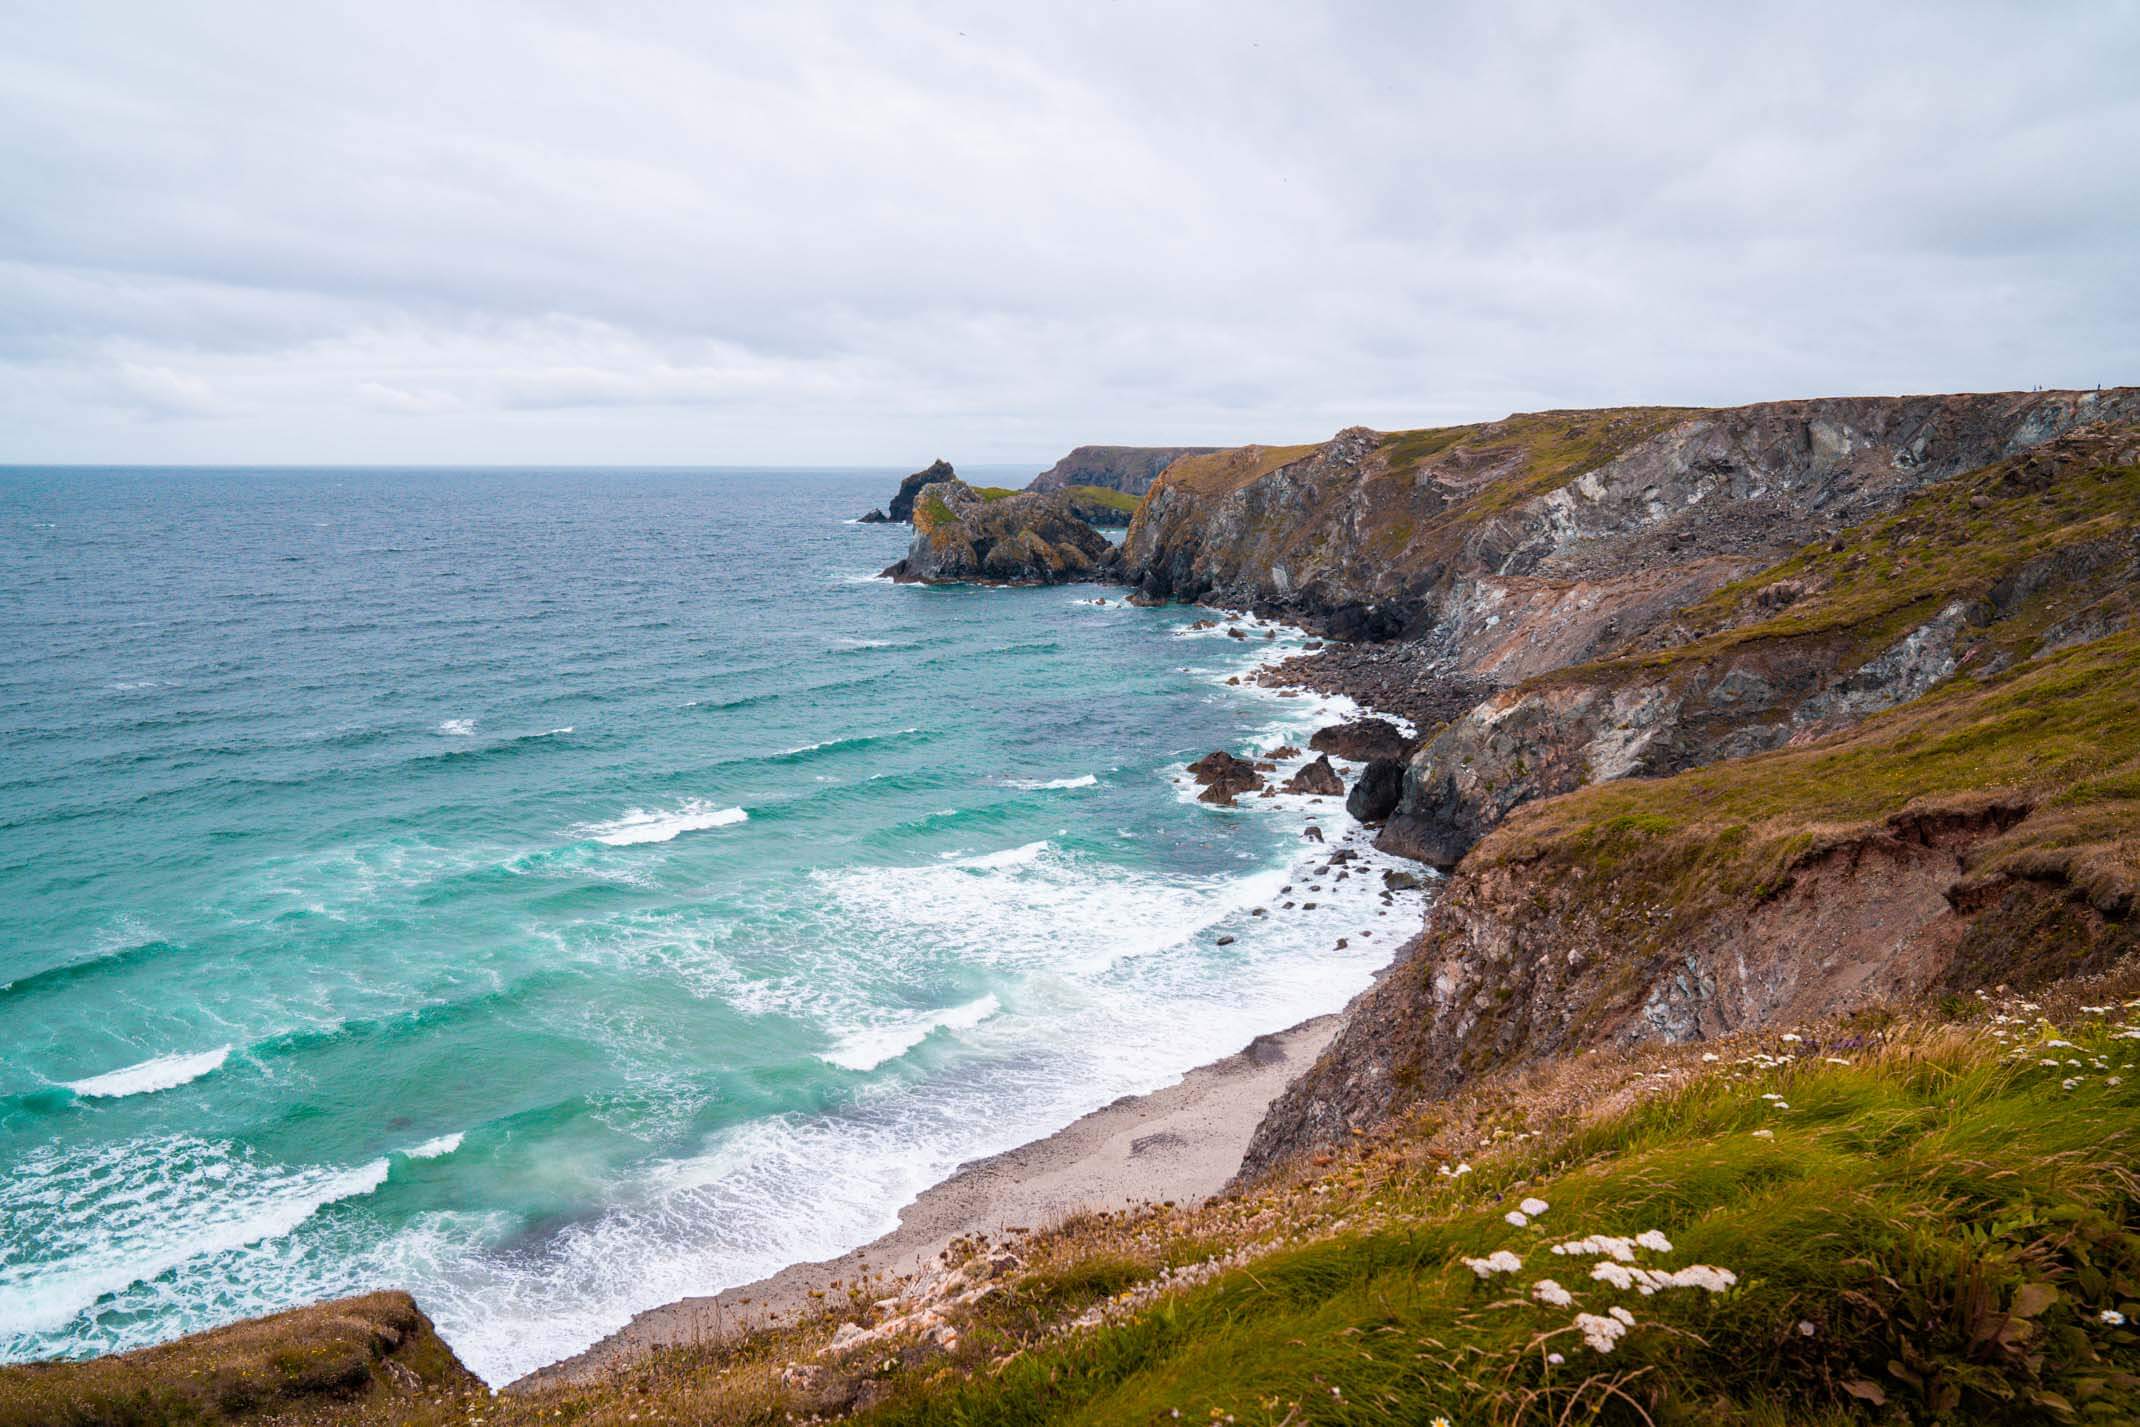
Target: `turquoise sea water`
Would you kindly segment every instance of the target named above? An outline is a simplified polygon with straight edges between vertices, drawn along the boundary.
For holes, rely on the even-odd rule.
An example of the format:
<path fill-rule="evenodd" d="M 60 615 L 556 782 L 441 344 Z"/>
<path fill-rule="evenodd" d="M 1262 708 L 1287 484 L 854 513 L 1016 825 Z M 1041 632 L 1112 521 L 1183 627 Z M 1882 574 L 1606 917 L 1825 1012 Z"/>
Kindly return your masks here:
<path fill-rule="evenodd" d="M 1176 780 L 1184 758 L 1303 736 L 1338 707 L 1222 682 L 1295 639 L 1242 642 L 1186 629 L 1201 611 L 1123 608 L 1114 589 L 899 588 L 874 578 L 909 532 L 847 523 L 890 491 L 898 471 L 10 471 L 0 486 L 0 1359 L 109 1351 L 320 1297 L 390 1284 L 412 1289 L 472 1367 L 497 1382 L 579 1349 L 641 1308 L 845 1250 L 892 1227 L 902 1203 L 967 1159 L 1006 1148 L 1350 997 L 1395 944 L 1366 876 L 1329 888 L 1316 910 L 1257 919 L 1303 857 L 1306 805 L 1291 798 L 1232 813 L 1195 804 Z"/>

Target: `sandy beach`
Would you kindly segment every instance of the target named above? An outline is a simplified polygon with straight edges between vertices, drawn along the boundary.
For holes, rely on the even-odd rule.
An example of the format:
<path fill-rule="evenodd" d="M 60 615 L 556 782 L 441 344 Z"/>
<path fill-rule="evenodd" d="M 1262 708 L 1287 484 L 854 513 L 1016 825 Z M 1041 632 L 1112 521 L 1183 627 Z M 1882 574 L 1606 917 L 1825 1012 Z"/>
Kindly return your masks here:
<path fill-rule="evenodd" d="M 1174 1085 L 1111 1103 L 1049 1136 L 963 1167 L 902 1210 L 898 1229 L 831 1261 L 793 1265 L 770 1277 L 711 1296 L 684 1299 L 639 1313 L 626 1326 L 582 1353 L 533 1372 L 510 1385 L 517 1389 L 597 1376 L 640 1354 L 668 1345 L 701 1342 L 813 1306 L 810 1291 L 874 1270 L 896 1275 L 925 1270 L 954 1238 L 1040 1227 L 1078 1210 L 1116 1208 L 1157 1201 L 1196 1202 L 1218 1192 L 1236 1172 L 1251 1135 L 1270 1103 L 1329 1044 L 1340 1018 L 1328 1014 L 1256 1039 L 1241 1051 L 1191 1071 Z"/>

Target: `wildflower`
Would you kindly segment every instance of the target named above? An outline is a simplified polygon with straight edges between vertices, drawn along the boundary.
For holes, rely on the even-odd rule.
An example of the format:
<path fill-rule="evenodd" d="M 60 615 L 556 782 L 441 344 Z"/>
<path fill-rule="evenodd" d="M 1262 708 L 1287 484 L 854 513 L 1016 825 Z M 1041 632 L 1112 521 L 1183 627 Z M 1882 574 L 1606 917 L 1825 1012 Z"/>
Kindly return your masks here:
<path fill-rule="evenodd" d="M 2125 1315 L 2117 1310 L 2105 1309 L 2098 1314 L 2100 1321 L 2109 1326 L 2123 1326 L 2126 1321 Z"/>
<path fill-rule="evenodd" d="M 2070 1078 L 2066 1078 L 2061 1082 L 2062 1088 L 2069 1091 L 2075 1089 L 2079 1083 L 2078 1079 Z"/>
<path fill-rule="evenodd" d="M 1758 1129 L 1751 1132 L 1753 1137 L 1759 1138 L 1770 1139 L 1774 1139 L 1774 1131 L 1767 1129 Z"/>
<path fill-rule="evenodd" d="M 1809 1320 L 1800 1320 L 1796 1327 L 1801 1336 L 1810 1337 L 1814 1336 L 1817 1331 L 1816 1325 Z"/>
<path fill-rule="evenodd" d="M 1631 1327 L 1635 1325 L 1635 1320 L 1630 1312 L 1623 1307 L 1616 1305 L 1608 1310 L 1610 1316 L 1622 1323 L 1624 1326 Z"/>
<path fill-rule="evenodd" d="M 1780 1039 L 1785 1043 L 1800 1043 L 1802 1038 L 1796 1034 L 1785 1034 Z"/>
<path fill-rule="evenodd" d="M 1565 1361 L 1564 1356 L 1558 1352 L 1552 1352 L 1547 1355 L 1546 1361 L 1552 1365 L 1562 1365 Z"/>
<path fill-rule="evenodd" d="M 1510 1210 L 1504 1216 L 1504 1221 L 1517 1228 L 1525 1227 L 1529 1221 L 1527 1215 L 1520 1210 Z"/>
<path fill-rule="evenodd" d="M 1714 1053 L 1704 1053 L 1701 1058 L 1704 1063 L 1716 1063 L 1720 1058 Z"/>
<path fill-rule="evenodd" d="M 1533 1284 L 1532 1295 L 1537 1301 L 1556 1307 L 1567 1307 L 1573 1302 L 1573 1295 L 1553 1279 L 1540 1279 Z"/>
<path fill-rule="evenodd" d="M 1499 1250 L 1484 1258 L 1466 1258 L 1461 1261 L 1481 1279 L 1488 1278 L 1497 1273 L 1513 1273 L 1521 1269 L 1521 1260 L 1509 1250 Z"/>
<path fill-rule="evenodd" d="M 1429 1427 L 1452 1427 L 1450 1419 L 1445 1416 L 1438 1416 L 1432 1418 Z"/>
<path fill-rule="evenodd" d="M 1613 1318 L 1579 1312 L 1574 1321 L 1574 1325 L 1583 1335 L 1588 1346 L 1594 1351 L 1602 1354 L 1610 1353 L 1626 1329 L 1626 1325 Z"/>
<path fill-rule="evenodd" d="M 2056 1059 L 2044 1058 L 2039 1061 L 2039 1064 L 2046 1067 L 2056 1067 L 2060 1064 Z"/>
<path fill-rule="evenodd" d="M 1622 1263 L 1608 1259 L 1600 1262 L 1593 1268 L 1592 1277 L 1624 1291 L 1636 1283 L 1638 1271 Z"/>
<path fill-rule="evenodd" d="M 2122 1085 L 2122 1078 L 2118 1076 L 2108 1076 L 2105 1082 L 2107 1086 L 2116 1087 Z"/>
<path fill-rule="evenodd" d="M 1669 1240 L 1659 1231 L 1653 1229 L 1644 1231 L 1636 1236 L 1635 1243 L 1642 1247 L 1656 1252 L 1667 1253 L 1672 1252 L 1672 1246 Z"/>
<path fill-rule="evenodd" d="M 1536 1217 L 1546 1212 L 1549 1207 L 1547 1202 L 1534 1197 L 1528 1197 L 1520 1202 L 1519 1207 L 1524 1213 L 1532 1217 Z"/>

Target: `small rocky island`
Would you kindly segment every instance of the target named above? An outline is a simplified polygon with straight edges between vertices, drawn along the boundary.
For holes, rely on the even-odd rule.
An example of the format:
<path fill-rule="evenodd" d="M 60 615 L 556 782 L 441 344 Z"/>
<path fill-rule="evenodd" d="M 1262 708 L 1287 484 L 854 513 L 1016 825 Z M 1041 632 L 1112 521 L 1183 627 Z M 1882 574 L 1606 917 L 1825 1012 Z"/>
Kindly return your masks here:
<path fill-rule="evenodd" d="M 906 481 L 941 472 L 940 477 L 918 486 L 908 506 L 916 534 L 907 555 L 882 573 L 899 582 L 967 581 L 1003 584 L 1043 584 L 1096 578 L 1111 570 L 1117 551 L 1104 535 L 1075 513 L 1068 493 L 1013 492 L 994 488 L 975 488 L 958 479 L 948 464 L 941 461 Z M 910 486 L 903 482 L 900 495 L 906 497 Z"/>

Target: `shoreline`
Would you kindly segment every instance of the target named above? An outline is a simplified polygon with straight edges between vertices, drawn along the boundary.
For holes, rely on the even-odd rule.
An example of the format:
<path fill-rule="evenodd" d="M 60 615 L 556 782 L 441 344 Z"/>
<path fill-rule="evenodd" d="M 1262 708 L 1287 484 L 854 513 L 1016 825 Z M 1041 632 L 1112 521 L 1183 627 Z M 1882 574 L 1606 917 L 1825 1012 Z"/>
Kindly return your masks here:
<path fill-rule="evenodd" d="M 1257 1036 L 1239 1051 L 1189 1069 L 1173 1084 L 1119 1098 L 1048 1134 L 994 1155 L 965 1163 L 900 1209 L 898 1226 L 873 1241 L 830 1259 L 791 1264 L 768 1276 L 709 1295 L 693 1295 L 638 1311 L 621 1327 L 580 1351 L 500 1385 L 507 1393 L 600 1379 L 660 1349 L 717 1341 L 820 1312 L 843 1293 L 831 1286 L 874 1273 L 894 1278 L 925 1275 L 951 1241 L 964 1236 L 998 1237 L 1057 1221 L 1071 1213 L 1163 1202 L 1201 1202 L 1219 1193 L 1240 1173 L 1250 1141 L 1270 1107 L 1334 1039 L 1348 1005 Z M 1306 666 L 1325 677 L 1270 677 L 1315 655 L 1296 649 L 1261 651 L 1237 677 L 1240 685 L 1282 695 L 1287 687 L 1352 702 L 1355 717 L 1390 717 L 1316 660 Z M 1190 603 L 1233 621 L 1284 627 L 1311 641 L 1323 637 L 1292 621 L 1199 601 Z M 1378 983 L 1401 958 L 1411 936 L 1399 934 L 1373 980 Z"/>
<path fill-rule="evenodd" d="M 791 1265 L 765 1278 L 714 1294 L 681 1299 L 638 1312 L 622 1327 L 583 1351 L 512 1380 L 498 1390 L 519 1391 L 596 1380 L 662 1348 L 706 1343 L 819 1312 L 840 1293 L 830 1286 L 877 1272 L 894 1277 L 924 1274 L 955 1238 L 980 1235 L 996 1238 L 1047 1225 L 1076 1212 L 1167 1202 L 1200 1202 L 1222 1191 L 1239 1171 L 1250 1138 L 1270 1105 L 1334 1038 L 1343 1011 L 1307 1019 L 1285 1030 L 1259 1035 L 1240 1051 L 1188 1071 L 1172 1085 L 1115 1100 L 1047 1136 L 962 1166 L 901 1209 L 896 1229 L 859 1248 L 829 1260 Z"/>

